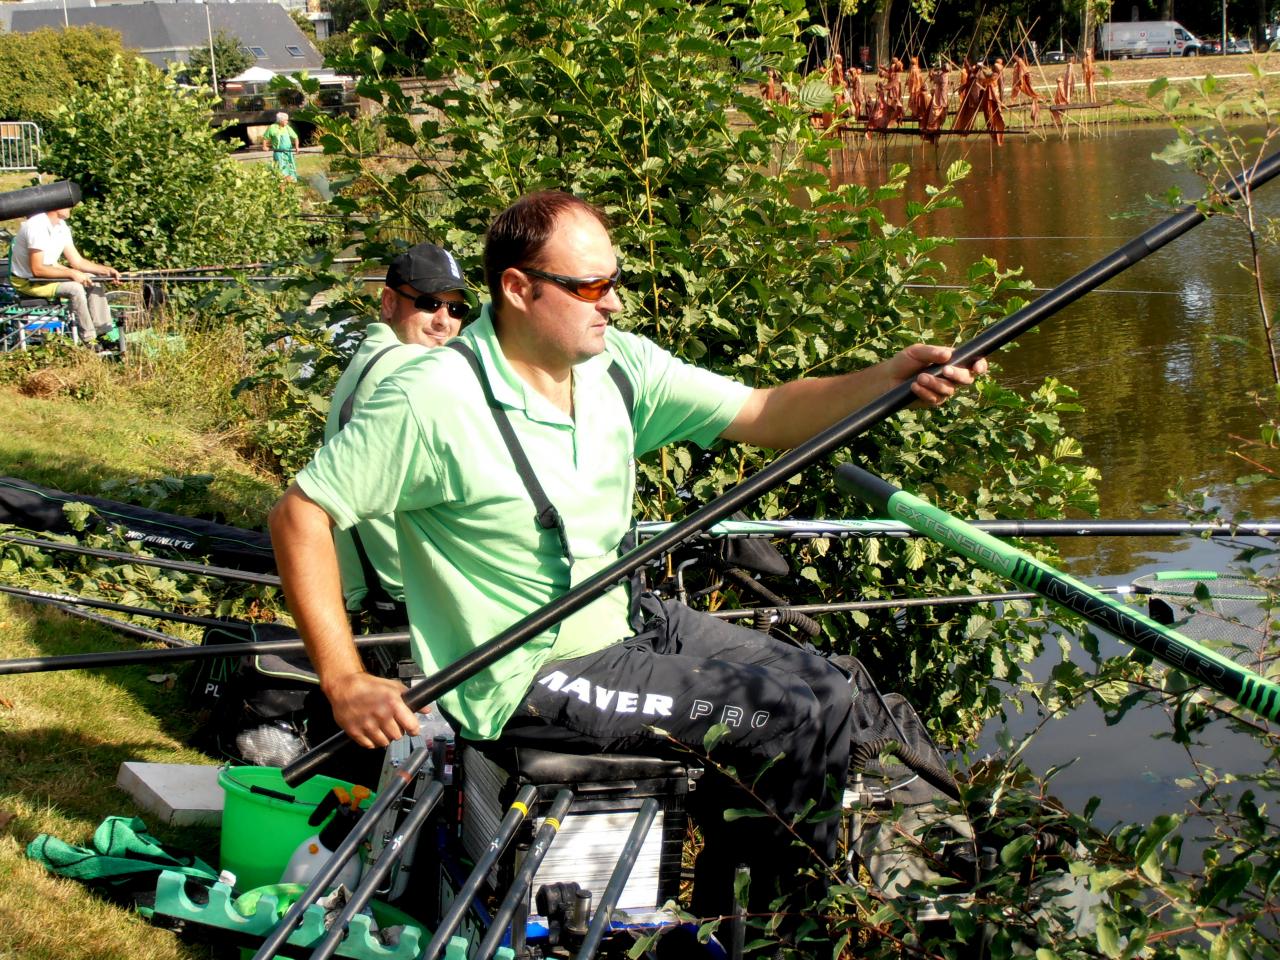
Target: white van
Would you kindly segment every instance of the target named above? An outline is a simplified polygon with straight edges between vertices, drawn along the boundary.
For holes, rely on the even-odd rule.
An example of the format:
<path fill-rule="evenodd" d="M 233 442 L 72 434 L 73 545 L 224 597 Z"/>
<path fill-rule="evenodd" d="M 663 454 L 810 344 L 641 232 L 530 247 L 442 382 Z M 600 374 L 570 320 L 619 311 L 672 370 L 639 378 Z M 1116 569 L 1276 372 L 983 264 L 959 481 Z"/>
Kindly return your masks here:
<path fill-rule="evenodd" d="M 1176 21 L 1134 21 L 1130 22 L 1108 22 L 1100 26 L 1098 50 L 1100 57 L 1110 59 L 1125 59 L 1133 57 L 1195 56 L 1205 52 L 1204 44 Z"/>

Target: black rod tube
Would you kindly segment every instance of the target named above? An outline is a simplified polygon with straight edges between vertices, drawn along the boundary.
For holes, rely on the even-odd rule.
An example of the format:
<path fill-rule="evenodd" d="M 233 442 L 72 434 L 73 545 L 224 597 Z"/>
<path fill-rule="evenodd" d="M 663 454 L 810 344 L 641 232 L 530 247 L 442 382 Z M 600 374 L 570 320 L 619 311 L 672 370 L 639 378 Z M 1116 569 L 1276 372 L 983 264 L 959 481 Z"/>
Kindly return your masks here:
<path fill-rule="evenodd" d="M 472 960 L 489 960 L 500 945 L 504 933 L 520 901 L 527 898 L 529 887 L 537 870 L 559 830 L 562 821 L 573 799 L 573 793 L 566 788 L 557 792 L 529 851 L 514 878 Z"/>
<path fill-rule="evenodd" d="M 384 847 L 376 861 L 366 871 L 347 903 L 310 956 L 310 960 L 328 960 L 339 948 L 352 918 L 367 906 L 382 882 L 403 853 L 406 845 L 422 827 L 443 794 L 443 783 L 438 780 L 433 780 L 411 810 L 390 842 Z"/>
<path fill-rule="evenodd" d="M 0 585 L 0 594 L 10 595 L 37 603 L 59 603 L 107 610 L 200 626 L 213 627 L 225 626 L 228 621 L 220 619 L 163 611 L 105 600 L 4 585 Z"/>
<path fill-rule="evenodd" d="M 77 669 L 88 669 L 143 664 L 186 661 L 229 656 L 296 652 L 306 650 L 302 639 L 290 639 L 196 646 L 173 637 L 107 617 L 102 617 L 59 605 L 65 611 L 152 640 L 181 645 L 174 649 L 155 649 L 99 652 L 67 655 L 0 660 L 0 676 Z M 355 637 L 357 648 L 400 644 L 409 641 L 409 634 L 405 632 Z"/>
<path fill-rule="evenodd" d="M 273 929 L 253 956 L 252 960 L 272 960 L 302 920 L 306 910 L 326 893 L 343 868 L 376 827 L 384 812 L 397 800 L 430 756 L 431 751 L 424 749 L 414 752 L 401 769 L 398 776 L 391 779 L 387 787 L 379 792 L 375 801 L 365 812 L 347 837 L 339 845 L 298 899 Z"/>
<path fill-rule="evenodd" d="M 613 913 L 622 894 L 658 810 L 658 800 L 649 796 L 642 804 L 591 921 L 586 935 L 576 956 L 576 960 L 589 960 L 594 957 L 603 936 L 612 921 Z"/>
<path fill-rule="evenodd" d="M 533 785 L 525 784 L 520 790 L 505 814 L 494 837 L 464 882 L 444 916 L 439 921 L 435 933 L 420 960 L 438 960 L 461 923 L 477 891 L 498 859 L 503 855 L 536 800 L 537 790 Z"/>
<path fill-rule="evenodd" d="M 439 672 L 413 685 L 403 698 L 414 711 L 429 704 L 565 618 L 588 605 L 623 578 L 756 499 L 909 405 L 914 397 L 910 382 L 899 385 L 787 453 L 655 538 L 637 547 L 560 597 L 538 609 Z M 1190 204 L 1180 211 L 1028 305 L 955 348 L 950 364 L 963 367 L 999 349 L 1042 321 L 1204 221 L 1205 216 Z M 341 748 L 348 736 L 341 731 L 282 769 L 283 780 L 292 786 L 300 782 Z M 1258 186 L 1280 174 L 1280 150 L 1259 163 L 1252 174 L 1251 187 Z M 1235 184 L 1225 192 L 1229 200 L 1240 196 L 1241 185 Z"/>
<path fill-rule="evenodd" d="M 19 545 L 115 560 L 139 565 L 167 569 L 220 579 L 273 586 L 280 586 L 279 577 L 217 566 L 138 555 L 121 551 L 114 551 L 55 541 L 0 534 L 0 542 L 9 542 Z"/>

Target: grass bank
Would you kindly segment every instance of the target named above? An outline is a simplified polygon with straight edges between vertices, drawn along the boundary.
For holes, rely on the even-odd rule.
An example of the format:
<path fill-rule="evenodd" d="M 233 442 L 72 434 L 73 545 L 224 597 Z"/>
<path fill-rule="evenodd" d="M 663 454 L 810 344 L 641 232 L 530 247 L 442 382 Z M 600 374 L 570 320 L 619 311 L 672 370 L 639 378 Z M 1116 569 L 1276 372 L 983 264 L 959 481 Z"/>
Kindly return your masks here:
<path fill-rule="evenodd" d="M 134 667 L 0 677 L 0 923 L 5 931 L 0 960 L 202 960 L 218 953 L 143 921 L 129 909 L 92 894 L 79 882 L 55 878 L 25 856 L 26 844 L 45 832 L 77 845 L 88 845 L 95 827 L 108 815 L 139 815 L 167 847 L 194 850 L 216 865 L 217 831 L 160 825 L 114 785 L 122 761 L 213 764 L 217 761 L 186 746 L 197 723 L 188 708 L 185 683 L 170 669 Z M 125 367 L 88 355 L 0 354 L 0 473 L 71 491 L 99 494 L 110 480 L 119 484 L 108 496 L 143 503 L 156 500 L 159 479 L 207 475 L 200 483 L 170 485 L 160 508 L 218 517 L 237 525 L 260 526 L 280 484 L 237 453 L 228 397 L 232 383 L 242 375 L 243 348 L 235 331 L 187 333 L 183 352 L 156 355 Z M 0 658 L 13 658 L 133 648 L 140 643 L 101 626 L 0 597 Z M 18 564 L 16 548 L 0 549 L 4 582 L 40 586 L 43 572 Z"/>

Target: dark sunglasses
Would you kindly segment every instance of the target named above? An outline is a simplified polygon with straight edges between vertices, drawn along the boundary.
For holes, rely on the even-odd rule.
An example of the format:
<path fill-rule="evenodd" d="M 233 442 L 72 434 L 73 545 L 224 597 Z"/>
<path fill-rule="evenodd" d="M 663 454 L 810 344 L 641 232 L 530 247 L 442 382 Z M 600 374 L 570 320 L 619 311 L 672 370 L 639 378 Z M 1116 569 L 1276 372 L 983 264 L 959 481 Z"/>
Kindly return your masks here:
<path fill-rule="evenodd" d="M 612 275 L 605 277 L 574 277 L 555 274 L 528 267 L 520 267 L 521 272 L 555 283 L 577 298 L 589 302 L 597 302 L 605 297 L 621 280 L 621 268 L 616 269 Z"/>
<path fill-rule="evenodd" d="M 465 302 L 443 300 L 431 294 L 425 293 L 415 297 L 402 291 L 395 287 L 390 287 L 393 291 L 405 299 L 412 300 L 415 308 L 430 313 L 436 312 L 441 306 L 445 306 L 450 316 L 456 320 L 463 320 L 471 313 L 471 305 Z"/>

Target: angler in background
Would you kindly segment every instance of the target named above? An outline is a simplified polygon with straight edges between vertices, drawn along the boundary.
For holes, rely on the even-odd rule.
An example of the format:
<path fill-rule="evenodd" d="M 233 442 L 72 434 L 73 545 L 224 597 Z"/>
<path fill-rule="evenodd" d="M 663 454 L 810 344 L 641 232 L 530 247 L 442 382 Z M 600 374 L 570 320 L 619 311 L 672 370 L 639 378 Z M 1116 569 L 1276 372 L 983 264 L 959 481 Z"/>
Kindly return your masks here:
<path fill-rule="evenodd" d="M 422 243 L 398 255 L 388 265 L 380 303 L 380 319 L 368 326 L 364 339 L 335 387 L 324 432 L 325 442 L 332 440 L 374 392 L 379 383 L 410 360 L 456 336 L 472 308 L 464 279 L 454 256 L 436 244 Z M 366 519 L 347 530 L 334 530 L 345 603 L 353 615 L 363 611 L 378 629 L 401 630 L 408 624 L 393 516 Z"/>
<path fill-rule="evenodd" d="M 85 259 L 76 249 L 68 221 L 72 207 L 63 207 L 31 216 L 22 223 L 13 242 L 10 259 L 10 281 L 19 294 L 25 297 L 50 299 L 63 298 L 69 301 L 76 318 L 81 340 L 92 346 L 99 335 L 108 333 L 112 328 L 105 288 L 95 279 L 95 275 L 118 281 L 121 275 L 115 268 Z M 59 263 L 65 257 L 66 264 Z"/>

